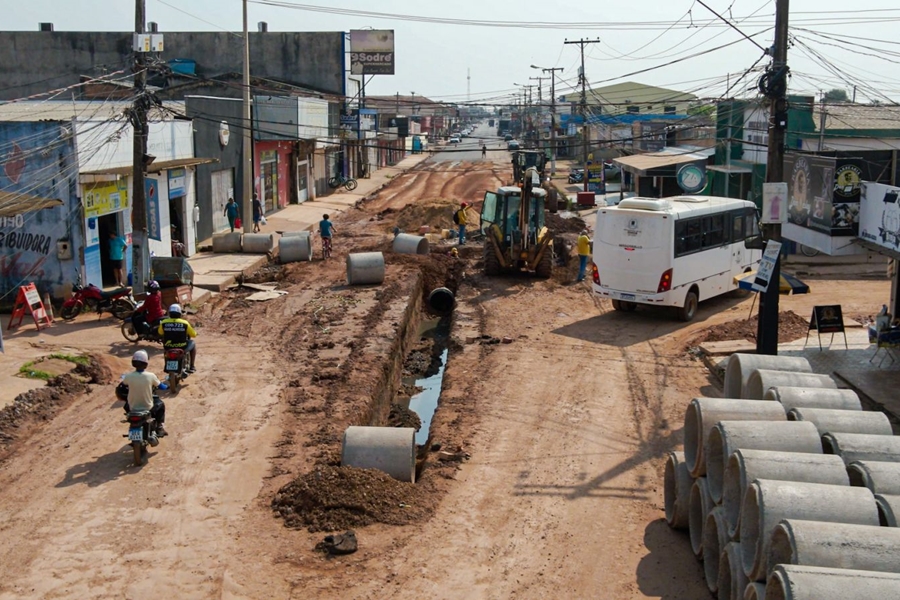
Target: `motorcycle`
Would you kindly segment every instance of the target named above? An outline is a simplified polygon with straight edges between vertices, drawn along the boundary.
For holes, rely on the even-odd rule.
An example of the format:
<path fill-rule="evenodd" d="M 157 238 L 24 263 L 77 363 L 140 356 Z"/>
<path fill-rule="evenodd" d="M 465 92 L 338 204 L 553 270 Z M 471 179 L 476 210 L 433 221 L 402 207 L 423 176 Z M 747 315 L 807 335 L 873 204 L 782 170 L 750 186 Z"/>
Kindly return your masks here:
<path fill-rule="evenodd" d="M 164 338 L 158 334 L 158 329 L 147 322 L 145 313 L 139 311 L 143 304 L 141 301 L 135 308 L 131 315 L 124 319 L 121 328 L 122 335 L 127 340 L 134 343 L 141 341 L 146 341 L 162 343 Z"/>
<path fill-rule="evenodd" d="M 180 385 L 183 380 L 189 376 L 188 370 L 190 366 L 190 355 L 182 348 L 167 348 L 164 355 L 165 365 L 164 370 L 168 377 L 168 384 L 173 394 L 177 394 Z"/>
<path fill-rule="evenodd" d="M 131 315 L 135 308 L 131 287 L 121 287 L 107 292 L 92 284 L 82 286 L 80 280 L 73 286 L 73 295 L 63 303 L 60 316 L 65 320 L 72 320 L 86 309 L 97 312 L 99 318 L 104 311 L 112 313 L 116 318 L 123 320 Z"/>
<path fill-rule="evenodd" d="M 159 445 L 159 438 L 157 434 L 157 421 L 151 416 L 149 411 L 128 411 L 125 422 L 129 425 L 128 433 L 122 435 L 128 439 L 133 451 L 135 466 L 142 466 L 148 451 L 147 446 L 155 447 Z M 119 399 L 127 402 L 128 386 L 123 382 L 116 387 L 116 395 Z"/>

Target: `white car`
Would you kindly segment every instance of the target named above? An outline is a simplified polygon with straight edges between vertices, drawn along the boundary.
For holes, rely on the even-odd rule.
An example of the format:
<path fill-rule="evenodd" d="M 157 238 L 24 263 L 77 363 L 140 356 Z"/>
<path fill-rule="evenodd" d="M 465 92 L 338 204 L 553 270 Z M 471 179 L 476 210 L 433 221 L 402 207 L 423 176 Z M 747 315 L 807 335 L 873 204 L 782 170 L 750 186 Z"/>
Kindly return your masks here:
<path fill-rule="evenodd" d="M 455 136 L 454 136 L 449 139 L 449 143 L 452 144 L 457 144 L 461 141 L 459 137 Z"/>

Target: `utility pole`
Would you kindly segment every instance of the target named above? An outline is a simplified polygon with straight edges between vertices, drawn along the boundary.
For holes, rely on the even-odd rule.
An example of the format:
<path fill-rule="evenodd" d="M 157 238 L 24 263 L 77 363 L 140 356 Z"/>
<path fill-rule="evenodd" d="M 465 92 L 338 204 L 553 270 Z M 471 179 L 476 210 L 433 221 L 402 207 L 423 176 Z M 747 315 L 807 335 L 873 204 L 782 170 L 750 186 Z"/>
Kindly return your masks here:
<path fill-rule="evenodd" d="M 536 111 L 538 118 L 538 130 L 534 137 L 535 137 L 535 142 L 538 148 L 540 147 L 540 142 L 541 138 L 540 127 L 542 123 L 543 115 L 542 86 L 542 81 L 548 79 L 548 77 L 529 77 L 529 79 L 538 81 L 537 88 L 538 86 L 538 98 L 537 111 Z"/>
<path fill-rule="evenodd" d="M 587 193 L 589 185 L 588 151 L 589 143 L 588 144 L 589 131 L 587 117 L 586 84 L 586 76 L 584 62 L 584 48 L 586 44 L 599 43 L 600 39 L 591 40 L 581 39 L 571 41 L 565 40 L 564 44 L 578 44 L 580 49 L 581 64 L 579 76 L 581 87 L 581 110 L 583 121 L 583 164 L 584 168 L 583 189 Z"/>
<path fill-rule="evenodd" d="M 549 77 L 551 81 L 551 136 L 551 175 L 554 175 L 556 171 L 556 158 L 557 154 L 556 133 L 556 112 L 555 89 L 555 72 L 565 70 L 561 67 L 551 68 L 542 68 L 532 64 L 531 67 L 536 69 L 540 68 L 545 73 L 549 72 Z"/>
<path fill-rule="evenodd" d="M 776 0 L 775 38 L 772 52 L 773 60 L 762 81 L 760 87 L 769 100 L 769 113 L 770 117 L 767 165 L 767 182 L 784 182 L 785 133 L 787 125 L 787 68 L 789 0 Z M 757 335 L 757 354 L 777 355 L 780 281 L 780 255 L 776 260 L 767 289 L 760 293 L 760 305 Z M 770 224 L 765 226 L 765 238 L 781 242 L 781 224 Z"/>
<path fill-rule="evenodd" d="M 135 52 L 134 65 L 134 86 L 137 96 L 133 106 L 134 116 L 132 123 L 133 132 L 132 203 L 132 283 L 135 293 L 144 293 L 145 278 L 149 278 L 150 268 L 149 243 L 147 227 L 147 214 L 145 180 L 145 159 L 147 152 L 148 127 L 147 120 L 147 108 L 149 104 L 146 97 L 146 67 L 145 54 L 143 50 Z M 135 34 L 144 34 L 146 9 L 144 0 L 135 0 Z"/>
<path fill-rule="evenodd" d="M 822 152 L 824 149 L 826 120 L 826 108 L 825 95 L 824 91 L 821 91 L 820 108 L 819 131 L 818 148 L 817 152 Z"/>
<path fill-rule="evenodd" d="M 253 232 L 252 225 L 253 220 L 252 201 L 254 184 L 253 177 L 252 134 L 250 76 L 250 62 L 248 24 L 248 0 L 243 0 L 243 29 L 244 41 L 243 54 L 243 75 L 242 79 L 243 95 L 243 141 L 242 154 L 243 166 L 242 207 L 243 233 L 247 234 Z"/>

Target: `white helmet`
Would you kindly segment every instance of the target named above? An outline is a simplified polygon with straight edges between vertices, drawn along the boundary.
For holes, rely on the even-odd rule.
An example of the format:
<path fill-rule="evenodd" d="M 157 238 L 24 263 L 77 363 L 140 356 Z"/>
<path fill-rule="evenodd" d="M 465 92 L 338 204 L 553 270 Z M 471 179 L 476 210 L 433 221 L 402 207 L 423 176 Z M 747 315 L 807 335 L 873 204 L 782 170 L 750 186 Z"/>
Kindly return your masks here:
<path fill-rule="evenodd" d="M 182 315 L 182 309 L 179 304 L 175 303 L 169 307 L 168 312 L 170 317 L 174 317 L 175 315 L 180 316 Z"/>
<path fill-rule="evenodd" d="M 147 352 L 143 350 L 138 350 L 133 354 L 132 362 L 138 362 L 146 364 L 149 364 L 149 360 Z"/>

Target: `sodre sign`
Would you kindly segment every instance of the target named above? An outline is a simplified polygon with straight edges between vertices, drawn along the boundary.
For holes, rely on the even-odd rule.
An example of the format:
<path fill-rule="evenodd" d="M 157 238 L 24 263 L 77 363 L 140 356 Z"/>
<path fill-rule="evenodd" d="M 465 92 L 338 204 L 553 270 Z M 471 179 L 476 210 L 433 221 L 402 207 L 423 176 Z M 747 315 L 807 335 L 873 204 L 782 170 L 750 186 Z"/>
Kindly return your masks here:
<path fill-rule="evenodd" d="M 352 74 L 394 74 L 394 30 L 350 30 L 350 61 Z"/>

